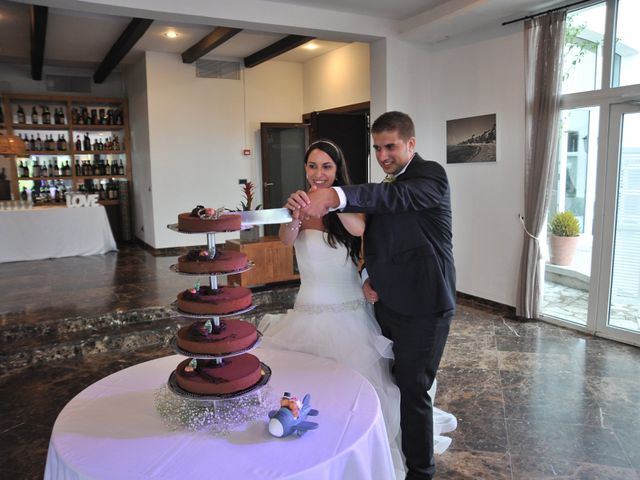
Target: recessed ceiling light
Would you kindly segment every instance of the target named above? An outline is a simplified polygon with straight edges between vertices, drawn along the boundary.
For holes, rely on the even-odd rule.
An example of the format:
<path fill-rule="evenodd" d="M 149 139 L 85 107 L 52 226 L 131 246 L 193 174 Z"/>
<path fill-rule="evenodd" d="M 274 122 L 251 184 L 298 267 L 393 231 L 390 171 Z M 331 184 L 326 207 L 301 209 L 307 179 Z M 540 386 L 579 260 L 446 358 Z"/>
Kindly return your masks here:
<path fill-rule="evenodd" d="M 319 46 L 317 43 L 309 42 L 302 47 L 309 50 L 314 50 L 320 47 Z"/>
<path fill-rule="evenodd" d="M 165 36 L 165 37 L 173 39 L 178 37 L 179 35 L 176 31 L 170 30 L 162 34 Z"/>

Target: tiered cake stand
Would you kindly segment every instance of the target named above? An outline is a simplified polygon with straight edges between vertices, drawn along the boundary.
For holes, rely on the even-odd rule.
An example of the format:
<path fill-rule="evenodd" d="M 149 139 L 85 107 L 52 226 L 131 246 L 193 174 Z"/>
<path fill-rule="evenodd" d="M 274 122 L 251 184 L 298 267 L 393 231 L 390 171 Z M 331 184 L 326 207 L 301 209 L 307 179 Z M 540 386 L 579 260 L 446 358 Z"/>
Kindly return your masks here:
<path fill-rule="evenodd" d="M 218 400 L 228 400 L 239 399 L 257 392 L 268 383 L 271 375 L 271 368 L 261 361 L 261 376 L 259 381 L 250 387 L 243 390 L 227 394 L 213 395 L 196 394 L 182 389 L 177 383 L 175 370 L 171 373 L 168 383 L 169 389 L 175 394 L 185 398 L 206 401 L 215 409 Z M 225 359 L 234 356 L 246 353 L 257 347 L 260 342 L 261 335 L 258 331 L 258 338 L 251 346 L 243 350 L 212 355 L 197 353 L 186 351 L 177 346 L 176 337 L 172 339 L 171 345 L 175 352 L 193 359 L 213 360 L 220 365 L 224 365 Z M 253 304 L 245 309 L 222 315 L 202 315 L 185 312 L 179 309 L 176 302 L 171 306 L 183 317 L 198 319 L 210 319 L 214 331 L 221 328 L 225 317 L 238 316 L 249 312 L 255 308 Z M 182 275 L 199 276 L 208 275 L 211 289 L 218 289 L 217 275 L 241 273 L 250 270 L 254 265 L 250 261 L 245 268 L 232 271 L 214 272 L 208 274 L 180 272 L 178 264 L 172 265 L 171 270 Z M 201 234 L 206 233 L 208 257 L 213 259 L 216 254 L 215 232 L 202 232 L 192 233 L 179 230 L 177 224 L 171 224 L 167 226 L 170 230 L 184 234 Z M 257 395 L 259 403 L 263 400 L 260 395 Z"/>

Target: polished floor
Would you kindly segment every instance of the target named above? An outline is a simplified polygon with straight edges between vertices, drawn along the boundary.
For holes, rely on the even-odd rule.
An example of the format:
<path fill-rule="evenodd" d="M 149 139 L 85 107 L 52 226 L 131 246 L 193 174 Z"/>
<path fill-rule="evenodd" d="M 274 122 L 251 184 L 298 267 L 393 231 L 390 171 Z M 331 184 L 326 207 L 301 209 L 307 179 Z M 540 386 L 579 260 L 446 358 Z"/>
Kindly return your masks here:
<path fill-rule="evenodd" d="M 512 321 L 505 313 L 462 297 L 438 376 L 439 384 L 436 404 L 459 417 L 451 448 L 437 459 L 437 479 L 640 479 L 640 349 L 581 334 L 544 323 Z M 131 329 L 127 336 L 134 338 L 138 323 L 122 325 L 125 313 L 138 310 L 161 316 L 164 307 L 174 300 L 176 292 L 193 282 L 168 270 L 176 255 L 156 256 L 137 246 L 126 246 L 119 252 L 101 256 L 6 264 L 0 264 L 0 346 L 12 355 L 0 356 L 0 361 L 13 362 L 16 348 L 35 358 L 44 347 L 38 344 L 72 339 L 81 332 L 64 333 L 91 317 L 87 325 L 97 329 L 102 341 L 92 340 L 91 348 L 72 350 L 49 361 L 41 360 L 31 366 L 5 365 L 0 376 L 0 478 L 25 479 L 42 477 L 50 433 L 57 414 L 77 392 L 108 374 L 134 364 L 171 353 L 164 344 L 110 343 L 105 338 L 115 337 L 119 329 Z M 145 318 L 143 327 L 150 331 L 156 323 Z M 112 319 L 94 326 L 97 317 Z M 162 329 L 171 328 L 161 319 Z M 25 333 L 39 339 L 24 339 Z"/>

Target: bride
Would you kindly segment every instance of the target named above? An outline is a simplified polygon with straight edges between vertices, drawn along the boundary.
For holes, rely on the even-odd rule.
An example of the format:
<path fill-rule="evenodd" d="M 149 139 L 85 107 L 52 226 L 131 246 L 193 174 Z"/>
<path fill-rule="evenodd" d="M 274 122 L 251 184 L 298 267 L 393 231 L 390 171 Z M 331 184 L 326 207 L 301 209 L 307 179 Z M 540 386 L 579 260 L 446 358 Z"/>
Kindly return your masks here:
<path fill-rule="evenodd" d="M 301 284 L 293 309 L 282 315 L 266 314 L 257 328 L 263 333 L 265 344 L 278 348 L 298 351 L 333 359 L 358 371 L 374 386 L 380 400 L 397 476 L 404 479 L 404 463 L 400 448 L 400 393 L 394 382 L 390 369 L 393 357 L 391 340 L 383 336 L 374 316 L 372 306 L 365 301 L 357 268 L 360 255 L 360 240 L 365 228 L 364 214 L 332 212 L 320 219 L 299 219 L 300 210 L 295 208 L 302 192 L 293 192 L 284 206 L 292 210 L 293 222 L 280 226 L 279 237 L 286 245 L 294 245 L 300 274 Z M 319 140 L 309 146 L 305 155 L 305 172 L 311 190 L 350 184 L 346 163 L 339 147 L 331 141 Z M 443 453 L 448 447 L 452 440 L 439 434 L 456 429 L 456 418 L 452 415 L 434 407 L 434 453 Z M 431 398 L 435 397 L 435 381 L 431 392 Z"/>

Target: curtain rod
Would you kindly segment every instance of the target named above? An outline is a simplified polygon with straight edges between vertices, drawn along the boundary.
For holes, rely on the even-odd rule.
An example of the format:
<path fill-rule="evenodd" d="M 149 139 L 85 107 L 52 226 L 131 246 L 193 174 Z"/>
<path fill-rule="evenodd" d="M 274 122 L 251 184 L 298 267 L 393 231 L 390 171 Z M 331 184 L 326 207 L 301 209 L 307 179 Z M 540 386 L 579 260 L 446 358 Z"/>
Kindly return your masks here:
<path fill-rule="evenodd" d="M 576 2 L 544 11 L 539 13 L 530 15 L 524 16 L 520 18 L 502 23 L 502 27 L 507 25 L 525 20 L 530 19 L 546 14 L 561 10 L 570 8 L 574 6 L 593 1 L 594 0 L 581 0 Z"/>

